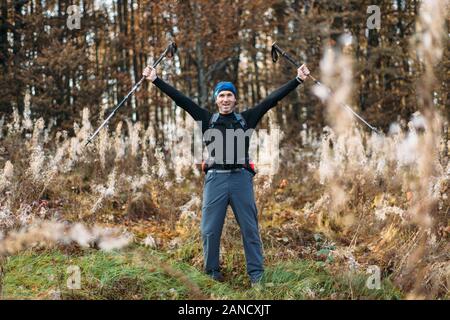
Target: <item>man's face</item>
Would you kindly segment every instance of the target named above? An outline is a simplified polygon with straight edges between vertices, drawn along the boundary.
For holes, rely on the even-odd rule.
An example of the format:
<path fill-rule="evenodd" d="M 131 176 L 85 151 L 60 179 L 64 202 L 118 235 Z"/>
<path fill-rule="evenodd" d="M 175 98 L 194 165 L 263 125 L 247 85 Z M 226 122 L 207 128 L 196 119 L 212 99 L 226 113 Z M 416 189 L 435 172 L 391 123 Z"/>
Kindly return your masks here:
<path fill-rule="evenodd" d="M 231 113 L 234 111 L 236 103 L 236 99 L 232 91 L 222 91 L 217 95 L 216 102 L 220 113 L 225 114 Z"/>

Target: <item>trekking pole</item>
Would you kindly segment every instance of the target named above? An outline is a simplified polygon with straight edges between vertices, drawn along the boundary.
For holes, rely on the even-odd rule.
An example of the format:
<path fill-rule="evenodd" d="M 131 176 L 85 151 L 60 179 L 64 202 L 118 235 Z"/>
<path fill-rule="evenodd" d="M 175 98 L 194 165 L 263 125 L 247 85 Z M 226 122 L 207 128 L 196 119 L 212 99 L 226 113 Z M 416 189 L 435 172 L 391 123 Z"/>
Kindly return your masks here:
<path fill-rule="evenodd" d="M 106 124 L 115 113 L 124 103 L 137 89 L 145 79 L 144 75 L 132 88 L 131 90 L 122 100 L 109 115 L 98 128 L 88 139 L 85 145 L 86 146 L 90 143 L 99 132 Z M 169 45 L 157 60 L 154 62 L 152 67 L 155 68 L 162 60 L 162 59 L 166 57 L 171 58 L 173 57 L 177 50 L 177 46 L 176 46 L 175 42 L 173 42 L 169 44 Z"/>
<path fill-rule="evenodd" d="M 292 64 L 298 68 L 302 66 L 288 54 L 283 50 L 274 42 L 272 46 L 271 54 L 273 62 L 276 63 L 280 54 Z M 359 115 L 349 106 L 347 104 L 341 103 L 340 105 L 345 108 L 356 117 L 365 124 L 372 130 L 376 133 L 378 134 L 380 133 L 376 128 L 371 125 L 364 119 Z M 318 85 L 323 87 L 330 93 L 332 92 L 329 88 L 316 79 L 311 75 L 308 76 Z"/>

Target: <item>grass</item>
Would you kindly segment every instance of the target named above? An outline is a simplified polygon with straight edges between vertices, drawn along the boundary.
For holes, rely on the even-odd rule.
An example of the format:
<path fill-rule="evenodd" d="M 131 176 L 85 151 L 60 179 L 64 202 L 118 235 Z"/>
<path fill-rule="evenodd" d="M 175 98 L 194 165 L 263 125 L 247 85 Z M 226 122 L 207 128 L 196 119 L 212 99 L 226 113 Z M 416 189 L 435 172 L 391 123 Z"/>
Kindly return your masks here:
<path fill-rule="evenodd" d="M 266 266 L 263 285 L 251 289 L 245 274 L 230 278 L 224 283 L 217 283 L 189 264 L 175 259 L 168 254 L 138 245 L 134 245 L 119 252 L 103 252 L 92 249 L 79 250 L 76 254 L 67 254 L 58 248 L 39 252 L 29 250 L 8 258 L 4 264 L 3 299 L 51 299 L 57 297 L 64 299 L 234 299 L 402 299 L 402 294 L 391 283 L 388 279 L 383 279 L 381 289 L 377 290 L 368 289 L 365 284 L 367 274 L 333 274 L 327 270 L 326 265 L 310 260 L 300 260 L 284 261 Z M 81 274 L 81 289 L 68 289 L 66 284 L 68 277 L 67 268 L 72 265 L 80 266 Z"/>

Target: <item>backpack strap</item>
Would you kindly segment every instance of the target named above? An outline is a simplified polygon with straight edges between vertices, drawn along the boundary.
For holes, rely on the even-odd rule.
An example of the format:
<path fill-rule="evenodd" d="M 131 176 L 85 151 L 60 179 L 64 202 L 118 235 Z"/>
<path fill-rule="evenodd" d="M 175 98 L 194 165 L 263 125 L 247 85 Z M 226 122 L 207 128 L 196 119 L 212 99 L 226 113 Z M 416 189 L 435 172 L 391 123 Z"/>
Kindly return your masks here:
<path fill-rule="evenodd" d="M 243 116 L 239 113 L 233 112 L 235 118 L 240 124 L 244 130 L 244 131 L 247 130 L 247 124 Z M 219 118 L 220 114 L 217 112 L 213 114 L 213 115 L 210 119 L 209 124 L 209 128 L 214 128 L 214 127 L 216 123 Z"/>
<path fill-rule="evenodd" d="M 215 125 L 218 119 L 220 114 L 217 112 L 215 113 L 214 113 L 212 117 L 210 119 L 209 124 L 209 128 L 214 128 Z"/>
<path fill-rule="evenodd" d="M 237 121 L 239 121 L 244 131 L 247 130 L 247 124 L 245 120 L 241 114 L 239 113 L 234 112 L 234 115 Z"/>

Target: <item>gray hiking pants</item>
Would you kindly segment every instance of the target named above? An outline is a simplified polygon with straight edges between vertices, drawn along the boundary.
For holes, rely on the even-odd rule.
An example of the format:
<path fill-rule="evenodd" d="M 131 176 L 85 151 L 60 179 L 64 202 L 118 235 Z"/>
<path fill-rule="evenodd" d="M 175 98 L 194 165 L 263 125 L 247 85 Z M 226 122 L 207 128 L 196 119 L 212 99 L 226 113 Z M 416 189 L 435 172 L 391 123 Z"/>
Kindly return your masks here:
<path fill-rule="evenodd" d="M 202 235 L 204 255 L 204 264 L 206 273 L 214 277 L 215 275 L 220 273 L 219 262 L 220 239 L 228 205 L 230 204 L 241 231 L 247 265 L 247 272 L 252 282 L 258 281 L 261 277 L 263 273 L 263 261 L 262 246 L 259 233 L 257 215 L 257 210 L 254 197 L 253 184 L 253 174 L 244 169 L 239 169 L 235 171 L 225 173 L 210 169 L 205 178 L 203 198 L 201 229 Z"/>

